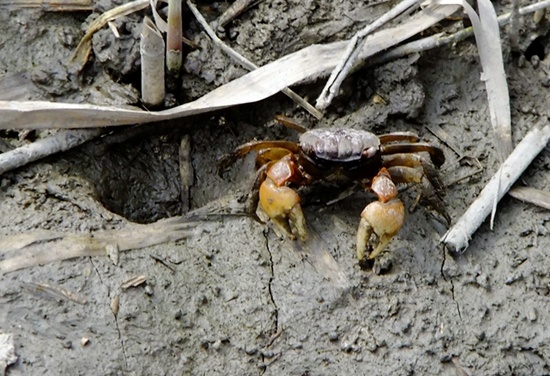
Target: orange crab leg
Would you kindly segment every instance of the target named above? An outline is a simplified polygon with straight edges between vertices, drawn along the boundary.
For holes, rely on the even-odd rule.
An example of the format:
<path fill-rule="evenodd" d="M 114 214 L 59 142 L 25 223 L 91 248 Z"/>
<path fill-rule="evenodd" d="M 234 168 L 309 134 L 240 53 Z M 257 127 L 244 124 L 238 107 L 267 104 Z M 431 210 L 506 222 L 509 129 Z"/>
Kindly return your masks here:
<path fill-rule="evenodd" d="M 368 259 L 372 259 L 379 255 L 401 228 L 404 222 L 405 212 L 403 203 L 397 197 L 387 202 L 375 201 L 366 206 L 361 215 L 361 219 L 357 233 L 357 256 L 360 262 L 366 259 L 366 253 L 367 249 L 373 247 L 372 251 L 368 255 Z M 372 243 L 370 240 L 373 233 L 376 238 Z"/>
<path fill-rule="evenodd" d="M 294 239 L 297 237 L 304 242 L 307 238 L 307 233 L 305 219 L 300 204 L 300 197 L 294 190 L 286 186 L 277 186 L 271 179 L 267 178 L 260 187 L 259 193 L 260 197 L 259 204 L 261 208 L 270 218 L 274 224 L 286 234 L 289 238 Z"/>
<path fill-rule="evenodd" d="M 286 156 L 293 154 L 288 149 L 276 147 L 278 148 L 273 148 L 263 149 L 259 150 L 256 160 L 256 166 L 260 167 L 270 162 L 279 160 Z"/>
<path fill-rule="evenodd" d="M 297 192 L 291 188 L 287 186 L 287 182 L 294 182 L 299 184 L 304 178 L 301 174 L 292 155 L 288 155 L 283 158 L 271 164 L 266 171 L 266 177 L 259 189 L 259 206 L 269 217 L 276 226 L 292 239 L 298 238 L 304 242 L 307 238 L 307 229 L 304 216 L 300 204 L 300 198 Z"/>
<path fill-rule="evenodd" d="M 413 153 L 424 152 L 428 152 L 434 165 L 439 168 L 445 162 L 445 158 L 444 154 L 442 150 L 430 144 L 426 143 L 410 143 L 408 144 L 397 144 L 381 145 L 380 148 L 382 155 L 392 154 Z"/>
<path fill-rule="evenodd" d="M 401 228 L 404 222 L 405 212 L 403 203 L 397 197 L 397 189 L 391 178 L 390 174 L 387 169 L 382 168 L 375 178 L 373 178 L 371 185 L 371 190 L 378 196 L 379 200 L 371 203 L 365 207 L 361 215 L 361 219 L 357 233 L 357 256 L 360 262 L 367 258 L 372 259 L 379 255 Z M 373 249 L 367 256 L 367 249 Z M 375 236 L 372 241 L 370 237 Z"/>
<path fill-rule="evenodd" d="M 253 141 L 244 144 L 236 148 L 233 152 L 222 157 L 219 162 L 219 171 L 220 175 L 230 166 L 235 163 L 238 159 L 242 158 L 249 153 L 254 151 L 259 152 L 263 150 L 272 148 L 285 149 L 293 153 L 299 153 L 299 146 L 297 143 L 289 141 Z"/>
<path fill-rule="evenodd" d="M 420 139 L 418 135 L 414 133 L 410 132 L 393 132 L 395 133 L 391 133 L 377 136 L 379 139 L 381 144 L 386 144 L 392 142 L 401 142 L 405 141 L 411 143 L 415 143 L 419 141 Z"/>

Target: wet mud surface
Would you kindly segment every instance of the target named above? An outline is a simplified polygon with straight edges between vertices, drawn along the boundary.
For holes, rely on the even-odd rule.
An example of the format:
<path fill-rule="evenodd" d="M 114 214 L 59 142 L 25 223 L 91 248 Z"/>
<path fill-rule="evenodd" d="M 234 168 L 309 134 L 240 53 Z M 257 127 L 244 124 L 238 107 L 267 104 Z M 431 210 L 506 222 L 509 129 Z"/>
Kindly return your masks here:
<path fill-rule="evenodd" d="M 427 209 L 420 208 L 408 214 L 404 227 L 389 246 L 392 268 L 381 275 L 359 268 L 355 253 L 355 235 L 361 210 L 373 197 L 360 191 L 328 207 L 325 203 L 339 193 L 328 190 L 305 197 L 304 211 L 310 228 L 342 268 L 350 284 L 346 288 L 322 276 L 292 241 L 278 238 L 272 230 L 246 217 L 225 217 L 209 223 L 204 233 L 188 239 L 123 253 L 117 266 L 107 257 L 79 258 L 0 275 L 0 331 L 14 334 L 18 362 L 7 369 L 7 375 L 143 375 L 333 375 L 337 374 L 424 375 L 550 375 L 550 309 L 549 212 L 506 196 L 499 204 L 493 231 L 485 222 L 472 239 L 465 254 L 449 255 L 438 242 L 446 227 Z M 225 195 L 241 196 L 249 189 L 254 170 L 247 161 L 238 162 L 222 179 L 217 173 L 217 159 L 241 143 L 257 138 L 297 140 L 297 133 L 273 124 L 273 115 L 282 113 L 306 124 L 313 123 L 282 94 L 264 102 L 158 125 L 130 137 L 107 136 L 76 149 L 0 176 L 0 236 L 38 228 L 83 233 L 119 227 L 122 216 L 143 224 L 198 208 Z M 441 126 L 463 156 L 479 159 L 484 171 L 449 186 L 445 200 L 449 214 L 456 221 L 499 167 L 474 40 L 466 41 L 355 73 L 318 127 L 350 127 L 380 133 L 410 130 L 443 149 L 447 159 L 441 173 L 447 183 L 473 170 L 451 149 L 428 130 Z M 113 40 L 107 28 L 94 38 L 94 53 L 103 56 L 118 53 L 116 66 L 96 57 L 80 76 L 63 65 L 78 42 L 87 14 L 20 11 L 0 13 L 0 71 L 9 74 L 23 72 L 27 98 L 98 103 L 109 103 L 97 82 L 119 103 L 131 103 L 136 63 L 131 37 Z M 260 65 L 311 44 L 348 38 L 370 20 L 387 11 L 388 5 L 341 3 L 319 0 L 311 1 L 265 1 L 247 11 L 227 28 L 227 43 Z M 512 52 L 503 29 L 505 63 L 511 98 L 514 143 L 518 142 L 535 123 L 549 120 L 547 20 L 537 25 L 528 17 L 523 20 L 519 35 L 522 51 Z M 193 21 L 185 34 L 204 48 L 187 54 L 183 86 L 186 98 L 195 98 L 245 72 L 210 44 Z M 178 161 L 179 141 L 188 133 L 195 176 L 188 203 L 181 200 Z M 550 153 L 547 147 L 523 175 L 522 182 L 536 188 L 549 190 Z M 52 283 L 87 298 L 84 306 L 31 289 L 31 283 Z M 119 28 L 135 38 L 139 16 L 116 21 Z M 146 284 L 122 290 L 121 284 L 135 275 L 146 275 Z M 323 83 L 295 88 L 301 94 L 315 99 Z M 208 3 L 200 8 L 214 17 L 227 5 Z M 542 48 L 527 60 L 524 53 L 538 35 Z M 415 189 L 408 189 L 400 195 L 408 208 L 414 204 Z M 119 295 L 118 315 L 113 314 L 112 299 Z M 16 135 L 5 132 L 1 136 L 15 143 Z M 372 101 L 375 94 L 387 102 Z"/>

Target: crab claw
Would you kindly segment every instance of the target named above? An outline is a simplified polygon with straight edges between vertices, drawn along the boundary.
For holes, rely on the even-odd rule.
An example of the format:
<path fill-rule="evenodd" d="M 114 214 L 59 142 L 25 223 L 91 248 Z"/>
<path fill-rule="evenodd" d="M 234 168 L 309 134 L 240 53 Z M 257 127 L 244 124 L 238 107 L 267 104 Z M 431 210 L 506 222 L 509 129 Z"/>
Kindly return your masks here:
<path fill-rule="evenodd" d="M 259 191 L 259 205 L 264 212 L 271 218 L 272 222 L 290 238 L 294 239 L 298 238 L 304 242 L 307 238 L 307 233 L 305 219 L 300 204 L 300 198 L 297 192 L 285 185 L 278 186 L 268 177 L 261 185 Z"/>
<path fill-rule="evenodd" d="M 378 201 L 373 202 L 366 206 L 361 215 L 361 219 L 357 233 L 357 254 L 359 261 L 363 261 L 367 258 L 372 259 L 379 255 L 385 248 L 390 241 L 397 233 L 403 225 L 404 221 L 405 212 L 403 203 L 397 197 L 386 202 Z M 367 248 L 372 250 L 366 258 Z M 371 237 L 374 233 L 375 237 L 371 242 Z"/>

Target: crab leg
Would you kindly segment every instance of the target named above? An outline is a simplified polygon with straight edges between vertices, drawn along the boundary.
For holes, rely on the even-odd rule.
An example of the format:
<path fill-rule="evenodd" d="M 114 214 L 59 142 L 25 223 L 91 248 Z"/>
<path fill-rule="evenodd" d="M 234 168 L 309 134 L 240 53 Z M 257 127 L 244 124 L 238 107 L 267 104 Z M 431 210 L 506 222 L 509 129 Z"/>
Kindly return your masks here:
<path fill-rule="evenodd" d="M 445 161 L 445 157 L 442 150 L 434 146 L 427 143 L 410 143 L 408 144 L 397 144 L 381 145 L 380 148 L 382 155 L 399 154 L 405 154 L 423 152 L 428 152 L 434 165 L 439 168 Z"/>
<path fill-rule="evenodd" d="M 371 203 L 365 207 L 361 215 L 361 219 L 357 233 L 357 256 L 359 261 L 363 261 L 367 258 L 372 259 L 379 255 L 401 228 L 404 222 L 405 211 L 403 203 L 397 197 L 397 189 L 391 178 L 390 174 L 387 169 L 382 168 L 376 177 L 373 178 L 371 185 L 371 190 L 378 196 L 379 200 Z M 373 250 L 366 256 L 367 249 Z M 371 240 L 374 234 L 375 238 Z"/>
<path fill-rule="evenodd" d="M 387 202 L 375 201 L 366 206 L 361 215 L 361 219 L 357 233 L 357 256 L 359 260 L 372 259 L 379 255 L 402 227 L 404 220 L 405 212 L 403 203 L 397 197 Z M 366 258 L 366 250 L 372 246 L 372 250 Z M 374 233 L 377 239 L 373 242 L 369 241 Z"/>
<path fill-rule="evenodd" d="M 223 173 L 228 167 L 235 163 L 238 159 L 242 158 L 252 151 L 260 152 L 264 150 L 272 148 L 281 149 L 285 149 L 293 153 L 297 153 L 299 150 L 299 146 L 295 142 L 285 141 L 253 141 L 244 144 L 236 148 L 233 152 L 222 157 L 219 162 L 219 174 Z"/>
<path fill-rule="evenodd" d="M 297 167 L 294 159 L 292 155 L 288 155 L 283 158 L 273 163 L 266 171 L 266 177 L 259 189 L 259 206 L 271 219 L 273 223 L 291 239 L 298 238 L 304 242 L 307 238 L 307 229 L 305 219 L 300 204 L 300 198 L 297 192 L 287 186 L 287 182 L 293 182 L 298 183 L 304 179 Z"/>
<path fill-rule="evenodd" d="M 410 132 L 393 132 L 395 133 L 391 133 L 377 136 L 379 139 L 381 144 L 386 144 L 392 142 L 403 142 L 403 141 L 411 143 L 415 143 L 419 141 L 420 140 L 419 136 L 414 133 Z"/>
<path fill-rule="evenodd" d="M 450 218 L 445 207 L 442 197 L 446 188 L 441 180 L 438 172 L 428 159 L 428 158 L 418 154 L 395 154 L 384 157 L 384 164 L 388 169 L 393 181 L 397 183 L 414 183 L 422 185 L 422 195 L 435 210 L 440 214 L 450 223 Z"/>

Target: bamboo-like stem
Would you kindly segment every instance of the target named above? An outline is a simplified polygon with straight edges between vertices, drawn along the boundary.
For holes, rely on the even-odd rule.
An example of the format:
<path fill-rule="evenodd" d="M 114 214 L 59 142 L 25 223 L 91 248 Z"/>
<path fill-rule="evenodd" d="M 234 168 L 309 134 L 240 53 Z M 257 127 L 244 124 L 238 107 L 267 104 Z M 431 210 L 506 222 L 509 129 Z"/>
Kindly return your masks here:
<path fill-rule="evenodd" d="M 144 17 L 143 26 L 141 34 L 140 46 L 141 62 L 141 83 L 142 99 L 145 105 L 152 107 L 156 107 L 162 104 L 165 96 L 164 59 L 164 41 L 162 35 L 150 18 Z"/>
<path fill-rule="evenodd" d="M 172 77 L 179 78 L 182 64 L 182 0 L 169 0 L 167 24 L 168 24 L 166 50 L 166 65 L 168 70 L 168 74 Z"/>

